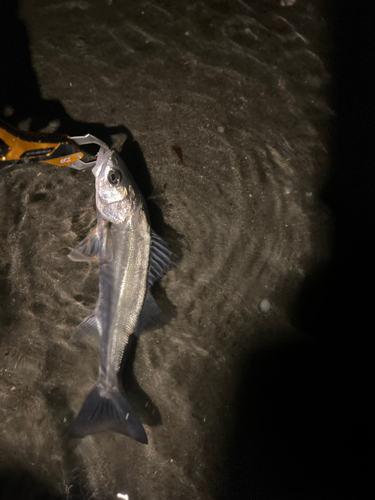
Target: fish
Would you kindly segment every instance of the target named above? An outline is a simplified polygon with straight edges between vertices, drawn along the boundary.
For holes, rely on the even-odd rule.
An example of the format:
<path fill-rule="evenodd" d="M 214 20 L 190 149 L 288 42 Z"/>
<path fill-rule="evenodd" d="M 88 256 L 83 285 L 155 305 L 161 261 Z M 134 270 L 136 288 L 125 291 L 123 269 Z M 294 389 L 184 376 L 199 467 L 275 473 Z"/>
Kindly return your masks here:
<path fill-rule="evenodd" d="M 94 388 L 87 397 L 71 428 L 71 437 L 80 438 L 101 432 L 112 431 L 123 434 L 141 443 L 147 444 L 148 440 L 144 427 L 127 400 L 121 381 L 122 374 L 132 341 L 147 329 L 161 327 L 165 322 L 164 316 L 151 293 L 151 286 L 163 277 L 172 266 L 171 253 L 166 242 L 151 229 L 146 203 L 130 172 L 116 151 L 100 148 L 95 166 L 92 170 L 95 177 L 97 225 L 77 247 L 70 252 L 69 257 L 72 261 L 97 262 L 99 267 L 99 295 L 94 312 L 83 320 L 73 333 L 71 342 L 83 342 L 94 335 L 100 338 L 98 379 Z"/>

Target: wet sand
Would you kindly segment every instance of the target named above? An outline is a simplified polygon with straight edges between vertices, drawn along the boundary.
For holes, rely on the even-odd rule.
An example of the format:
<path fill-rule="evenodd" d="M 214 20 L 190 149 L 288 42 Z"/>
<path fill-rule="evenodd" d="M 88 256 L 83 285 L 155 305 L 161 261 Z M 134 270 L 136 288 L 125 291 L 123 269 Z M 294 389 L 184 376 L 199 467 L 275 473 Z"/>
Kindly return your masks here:
<path fill-rule="evenodd" d="M 329 177 L 329 126 L 334 115 L 327 94 L 331 78 L 328 63 L 331 48 L 324 1 L 303 1 L 284 9 L 277 0 L 180 2 L 99 0 L 55 1 L 31 0 L 8 12 L 8 42 L 22 67 L 5 77 L 0 110 L 5 120 L 24 129 L 57 131 L 74 135 L 91 133 L 117 147 L 148 201 L 153 228 L 169 242 L 176 264 L 153 292 L 170 323 L 162 329 L 142 334 L 124 382 L 132 404 L 144 423 L 150 441 L 147 447 L 111 432 L 71 442 L 66 435 L 68 427 L 97 379 L 98 346 L 82 348 L 67 344 L 73 330 L 94 308 L 98 291 L 98 275 L 96 265 L 70 262 L 67 256 L 95 224 L 94 178 L 90 171 L 82 172 L 39 164 L 0 169 L 0 449 L 0 480 L 5 498 L 114 499 L 118 493 L 127 494 L 130 500 L 289 499 L 353 498 L 345 476 L 353 457 L 340 438 L 347 428 L 340 417 L 345 411 L 338 373 L 332 373 L 332 356 L 324 341 L 304 331 L 294 312 L 307 277 L 330 263 L 334 251 L 333 212 L 319 197 Z"/>

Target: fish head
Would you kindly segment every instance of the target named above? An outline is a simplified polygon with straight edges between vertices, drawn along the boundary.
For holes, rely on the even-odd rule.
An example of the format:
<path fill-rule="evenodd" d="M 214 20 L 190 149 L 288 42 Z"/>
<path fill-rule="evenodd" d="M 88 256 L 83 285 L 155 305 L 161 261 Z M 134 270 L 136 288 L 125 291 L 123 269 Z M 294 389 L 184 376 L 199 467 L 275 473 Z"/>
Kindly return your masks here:
<path fill-rule="evenodd" d="M 125 164 L 115 150 L 107 150 L 100 148 L 97 158 L 96 165 L 92 171 L 96 179 L 96 206 L 103 219 L 116 224 L 123 222 L 131 215 L 137 202 L 137 196 L 134 190 L 135 185 L 130 173 Z"/>

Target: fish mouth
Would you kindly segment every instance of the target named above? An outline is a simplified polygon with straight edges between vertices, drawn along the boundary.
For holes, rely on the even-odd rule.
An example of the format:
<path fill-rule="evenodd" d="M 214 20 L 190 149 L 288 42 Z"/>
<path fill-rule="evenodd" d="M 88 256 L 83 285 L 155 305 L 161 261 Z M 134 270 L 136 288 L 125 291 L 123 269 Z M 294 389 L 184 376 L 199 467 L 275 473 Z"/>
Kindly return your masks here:
<path fill-rule="evenodd" d="M 114 150 L 106 150 L 106 149 L 102 147 L 101 146 L 97 155 L 96 165 L 95 166 L 92 170 L 93 175 L 97 178 L 98 178 L 101 172 L 103 167 L 105 167 L 108 162 L 111 158 L 114 152 Z"/>

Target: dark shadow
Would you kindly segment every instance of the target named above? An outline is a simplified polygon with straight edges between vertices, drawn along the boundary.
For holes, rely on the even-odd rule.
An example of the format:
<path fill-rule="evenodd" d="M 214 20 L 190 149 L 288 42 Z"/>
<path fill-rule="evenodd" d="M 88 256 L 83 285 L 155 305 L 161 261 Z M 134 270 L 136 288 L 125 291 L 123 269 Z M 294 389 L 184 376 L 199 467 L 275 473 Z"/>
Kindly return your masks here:
<path fill-rule="evenodd" d="M 372 423 L 375 419 L 375 413 L 368 397 L 375 392 L 375 368 L 373 358 L 374 348 L 373 315 L 375 268 L 375 239 L 373 234 L 375 225 L 375 172 L 372 146 L 375 132 L 375 101 L 374 97 L 375 77 L 373 58 L 375 47 L 375 15 L 371 5 L 365 2 L 358 4 L 335 1 L 329 11 L 329 26 L 332 34 L 333 48 L 331 56 L 331 70 L 333 77 L 331 100 L 336 116 L 332 125 L 330 158 L 331 162 L 331 177 L 321 195 L 322 200 L 332 211 L 335 228 L 334 252 L 330 263 L 323 268 L 316 270 L 306 279 L 292 317 L 297 327 L 321 339 L 334 355 L 332 361 L 333 368 L 342 360 L 346 360 L 346 370 L 350 377 L 350 386 L 356 388 L 359 409 L 366 424 L 359 429 L 359 433 L 374 444 L 375 436 Z M 368 467 L 375 464 L 374 454 L 368 456 Z"/>
<path fill-rule="evenodd" d="M 160 281 L 153 285 L 151 292 L 162 312 L 167 325 L 168 324 L 177 317 L 177 308 L 169 299 L 166 293 L 165 289 Z M 175 263 L 177 259 L 173 262 Z"/>
<path fill-rule="evenodd" d="M 328 349 L 324 343 L 306 338 L 301 334 L 296 334 L 294 340 L 257 350 L 243 359 L 241 379 L 236 396 L 236 406 L 233 433 L 228 435 L 226 459 L 223 472 L 226 486 L 223 493 L 217 498 L 243 500 L 318 500 L 366 498 L 372 473 L 369 462 L 370 450 L 363 404 L 347 370 L 348 359 L 337 361 L 334 351 Z M 279 337 L 285 337 L 286 332 L 280 332 Z"/>
<path fill-rule="evenodd" d="M 162 421 L 161 415 L 156 405 L 140 386 L 134 374 L 134 364 L 138 340 L 135 336 L 129 343 L 129 346 L 124 357 L 125 361 L 121 373 L 121 378 L 125 394 L 133 410 L 138 416 L 141 419 L 142 423 L 152 426 L 160 425 Z"/>
<path fill-rule="evenodd" d="M 373 56 L 375 48 L 374 11 L 368 2 L 355 3 L 336 0 L 328 11 L 329 26 L 332 37 L 331 72 L 333 77 L 330 99 L 336 115 L 331 128 L 331 147 L 330 151 L 331 171 L 330 180 L 321 194 L 321 198 L 331 210 L 334 218 L 335 231 L 334 252 L 330 263 L 322 269 L 315 270 L 306 280 L 301 291 L 300 300 L 296 305 L 293 317 L 298 326 L 321 338 L 342 344 L 350 343 L 352 348 L 363 354 L 373 341 L 369 326 L 373 321 L 372 309 L 373 297 L 372 283 L 375 277 L 375 240 L 374 236 L 375 218 L 375 173 L 373 151 L 375 128 L 375 102 L 374 98 L 375 78 Z"/>
<path fill-rule="evenodd" d="M 160 200 L 161 206 L 163 206 L 162 193 L 155 193 L 150 174 L 141 148 L 138 142 L 134 140 L 132 133 L 129 129 L 125 129 L 127 137 L 119 153 L 141 191 L 146 201 L 151 225 L 155 232 L 166 239 L 170 248 L 174 255 L 173 258 L 174 263 L 178 262 L 182 257 L 182 247 L 181 249 L 182 236 L 170 226 L 165 223 L 163 217 L 161 208 L 151 198 L 156 197 Z"/>
<path fill-rule="evenodd" d="M 0 80 L 0 116 L 5 118 L 12 124 L 17 125 L 24 119 L 39 115 L 39 111 L 42 101 L 37 79 L 31 63 L 28 36 L 24 25 L 19 18 L 17 0 L 2 0 L 0 4 L 0 58 L 2 70 L 2 76 Z"/>
<path fill-rule="evenodd" d="M 162 236 L 167 231 L 172 240 L 173 251 L 178 258 L 182 256 L 179 242 L 181 237 L 170 227 L 165 226 L 160 208 L 148 197 L 154 194 L 151 178 L 140 146 L 134 139 L 130 130 L 124 125 L 108 127 L 101 123 L 83 122 L 75 120 L 68 114 L 59 100 L 47 100 L 42 98 L 36 75 L 32 65 L 29 47 L 29 42 L 26 27 L 19 17 L 18 0 L 1 0 L 0 5 L 0 58 L 2 70 L 2 75 L 0 81 L 0 117 L 11 125 L 18 127 L 24 120 L 29 120 L 29 131 L 38 131 L 47 127 L 53 121 L 57 120 L 59 124 L 54 132 L 75 136 L 89 133 L 99 138 L 111 147 L 115 145 L 126 164 L 147 201 L 152 226 L 156 232 Z M 115 136 L 126 137 L 122 145 L 118 145 L 118 138 L 114 141 Z M 70 169 L 70 175 L 78 175 L 76 171 Z"/>
<path fill-rule="evenodd" d="M 375 78 L 373 56 L 375 48 L 374 10 L 368 2 L 354 3 L 335 0 L 327 10 L 329 27 L 332 39 L 332 51 L 330 55 L 332 80 L 330 98 L 335 114 L 331 127 L 331 146 L 330 151 L 331 173 L 329 181 L 321 194 L 321 199 L 331 210 L 334 222 L 334 247 L 331 261 L 311 273 L 304 282 L 297 302 L 290 316 L 294 324 L 317 339 L 315 352 L 317 367 L 311 365 L 312 373 L 317 373 L 324 357 L 323 371 L 318 372 L 323 400 L 320 406 L 331 426 L 329 430 L 322 427 L 310 444 L 311 454 L 323 468 L 316 476 L 316 481 L 322 481 L 320 495 L 306 498 L 368 498 L 371 490 L 370 473 L 375 464 L 375 457 L 372 450 L 375 436 L 373 425 L 375 413 L 368 396 L 374 393 L 375 372 L 373 358 L 374 349 L 373 316 L 375 265 L 375 240 L 374 236 L 375 218 L 375 162 L 373 156 L 373 144 L 375 132 L 375 102 L 374 98 Z M 274 498 L 292 498 L 274 493 Z M 311 390 L 318 390 L 319 385 L 311 386 Z M 332 490 L 334 484 L 336 480 L 336 492 Z M 285 377 L 280 373 L 281 381 Z"/>
<path fill-rule="evenodd" d="M 18 467 L 12 468 L 8 467 L 0 471 L 0 498 L 3 500 L 62 500 L 70 497 L 60 495 L 51 489 L 52 488 L 42 482 L 29 471 Z"/>
<path fill-rule="evenodd" d="M 67 134 L 71 136 L 90 133 L 97 136 L 111 145 L 111 136 L 122 133 L 126 134 L 128 130 L 124 127 L 107 127 L 100 123 L 93 123 L 79 122 L 71 118 L 62 105 L 59 100 L 47 100 L 42 98 L 36 75 L 32 66 L 27 31 L 19 16 L 18 0 L 2 0 L 0 4 L 0 58 L 2 70 L 2 76 L 0 80 L 0 117 L 17 128 L 24 120 L 29 120 L 29 131 L 39 131 L 47 126 L 54 120 L 59 120 L 59 125 L 55 132 Z"/>

